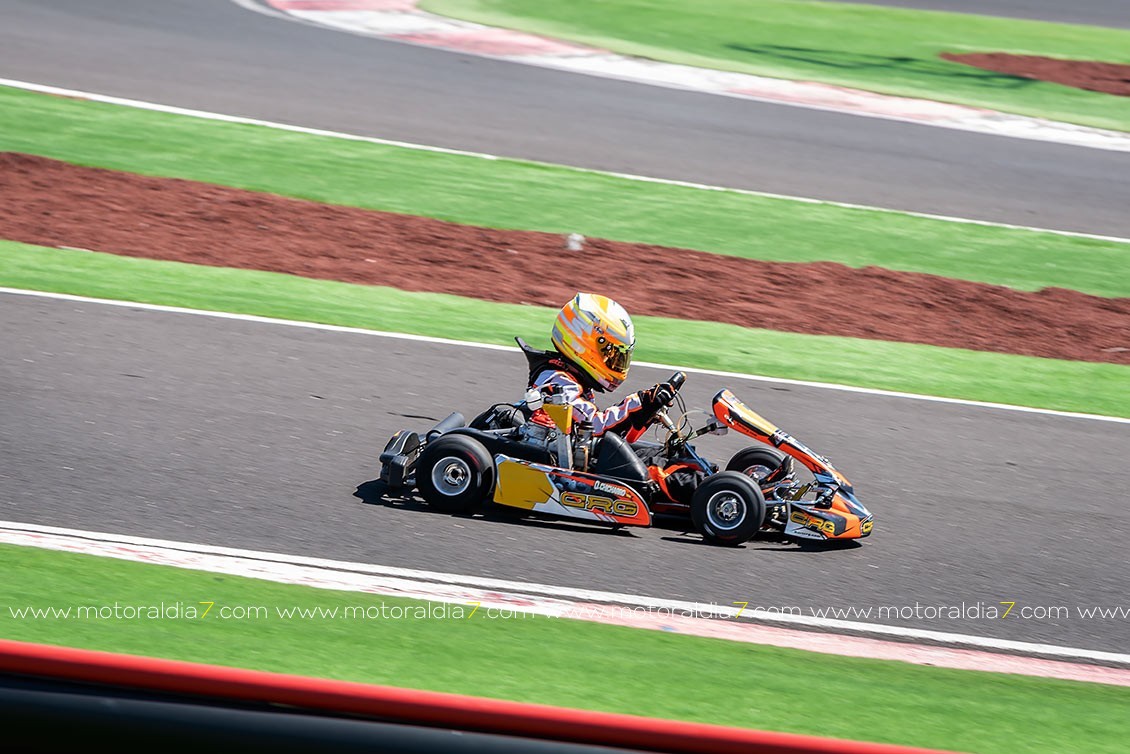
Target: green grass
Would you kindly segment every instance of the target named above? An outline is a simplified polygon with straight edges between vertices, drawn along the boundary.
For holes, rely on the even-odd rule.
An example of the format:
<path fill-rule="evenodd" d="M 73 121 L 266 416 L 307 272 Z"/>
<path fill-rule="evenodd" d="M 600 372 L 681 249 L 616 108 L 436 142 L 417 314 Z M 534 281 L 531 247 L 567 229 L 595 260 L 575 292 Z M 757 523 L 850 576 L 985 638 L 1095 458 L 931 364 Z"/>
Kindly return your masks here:
<path fill-rule="evenodd" d="M 639 360 L 1055 409 L 1130 417 L 1130 366 L 1075 362 L 860 339 L 792 334 L 713 323 L 644 317 L 636 321 Z M 21 288 L 242 313 L 510 345 L 517 334 L 534 343 L 543 342 L 554 311 L 542 307 L 491 303 L 447 295 L 404 292 L 396 289 L 307 279 L 283 274 L 201 266 L 0 242 L 0 285 Z"/>
<path fill-rule="evenodd" d="M 1130 689 L 1019 676 L 940 669 L 887 661 L 871 661 L 545 617 L 491 618 L 482 609 L 473 617 L 458 617 L 452 605 L 446 618 L 345 618 L 346 607 L 373 608 L 372 615 L 426 604 L 397 598 L 329 590 L 0 544 L 0 635 L 4 638 L 271 671 L 674 719 L 976 752 L 1124 752 Z M 12 609 L 99 607 L 154 606 L 179 604 L 181 618 L 17 618 Z M 285 618 L 276 611 L 291 608 L 339 610 L 338 617 Z M 259 606 L 266 608 L 265 614 L 240 620 L 221 617 L 221 610 Z M 186 617 L 191 606 L 199 616 Z"/>
<path fill-rule="evenodd" d="M 798 262 L 829 260 L 857 267 L 872 265 L 1035 290 L 1052 285 L 1104 296 L 1130 296 L 1130 247 L 1126 244 L 940 221 L 905 215 L 635 181 L 557 166 L 436 153 L 158 113 L 0 88 L 0 151 L 29 152 L 76 163 L 154 175 L 185 178 L 347 205 L 387 210 L 491 227 L 531 229 L 658 244 L 759 259 Z"/>
<path fill-rule="evenodd" d="M 955 102 L 1113 129 L 1130 130 L 1130 99 L 985 71 L 940 59 L 939 53 L 1002 52 L 1130 64 L 1130 31 L 1125 30 L 855 4 L 811 2 L 804 0 L 713 0 L 693 3 L 682 0 L 576 0 L 546 3 L 541 0 L 423 0 L 423 8 L 445 15 L 577 41 L 632 55 L 702 67 L 829 83 L 893 94 Z"/>

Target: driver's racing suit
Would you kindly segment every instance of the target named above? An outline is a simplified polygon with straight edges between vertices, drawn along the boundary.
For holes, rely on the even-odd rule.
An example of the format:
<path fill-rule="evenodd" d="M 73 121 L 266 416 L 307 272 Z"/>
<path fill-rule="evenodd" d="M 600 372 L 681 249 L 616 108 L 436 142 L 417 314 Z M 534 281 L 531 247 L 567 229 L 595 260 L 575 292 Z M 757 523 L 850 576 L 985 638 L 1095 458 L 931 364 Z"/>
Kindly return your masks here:
<path fill-rule="evenodd" d="M 537 388 L 544 394 L 561 394 L 567 403 L 572 405 L 576 420 L 591 423 L 593 437 L 599 437 L 609 430 L 622 435 L 630 442 L 636 442 L 647 429 L 646 421 L 655 415 L 644 411 L 644 403 L 639 393 L 633 393 L 614 406 L 600 411 L 595 403 L 593 391 L 584 387 L 576 376 L 563 365 L 558 369 L 549 366 L 532 376 L 530 386 Z"/>
<path fill-rule="evenodd" d="M 570 364 L 556 354 L 544 353 L 544 361 L 531 358 L 529 387 L 537 388 L 544 394 L 561 394 L 572 407 L 576 420 L 591 422 L 593 436 L 598 437 L 608 432 L 620 434 L 633 445 L 633 449 L 649 468 L 649 474 L 672 500 L 689 504 L 694 491 L 706 475 L 696 464 L 681 458 L 664 458 L 661 447 L 638 442 L 645 433 L 659 408 L 647 391 L 634 392 L 614 406 L 600 411 L 594 401 L 594 390 L 586 386 Z"/>

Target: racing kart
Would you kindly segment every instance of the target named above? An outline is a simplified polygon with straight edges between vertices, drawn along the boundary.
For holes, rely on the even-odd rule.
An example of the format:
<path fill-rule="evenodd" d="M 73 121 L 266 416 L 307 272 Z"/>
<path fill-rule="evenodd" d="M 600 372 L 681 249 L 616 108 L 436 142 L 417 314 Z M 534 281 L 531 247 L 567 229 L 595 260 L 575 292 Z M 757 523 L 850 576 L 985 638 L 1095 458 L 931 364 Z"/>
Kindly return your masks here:
<path fill-rule="evenodd" d="M 472 513 L 482 505 L 614 526 L 650 526 L 657 513 L 687 518 L 708 544 L 737 546 L 762 533 L 794 540 L 851 540 L 869 536 L 874 516 L 857 500 L 852 485 L 830 462 L 750 409 L 726 388 L 715 394 L 705 425 L 693 430 L 679 392 L 687 376 L 679 371 L 668 380 L 675 397 L 646 423 L 663 427 L 668 432 L 663 443 L 629 442 L 613 431 L 594 438 L 588 425 L 577 421 L 563 397 L 531 389 L 521 402 L 493 405 L 469 423 L 456 411 L 423 434 L 403 429 L 392 436 L 380 456 L 380 478 L 390 491 L 418 491 L 430 508 L 449 513 Z M 690 441 L 707 434 L 724 434 L 731 429 L 759 442 L 736 453 L 722 470 L 702 457 Z M 702 478 L 689 500 L 673 494 L 666 480 L 678 470 L 692 470 Z M 799 462 L 811 473 L 812 481 L 801 482 L 793 462 Z M 666 409 L 677 403 L 684 413 L 674 421 Z M 517 339 L 527 356 L 541 353 Z"/>

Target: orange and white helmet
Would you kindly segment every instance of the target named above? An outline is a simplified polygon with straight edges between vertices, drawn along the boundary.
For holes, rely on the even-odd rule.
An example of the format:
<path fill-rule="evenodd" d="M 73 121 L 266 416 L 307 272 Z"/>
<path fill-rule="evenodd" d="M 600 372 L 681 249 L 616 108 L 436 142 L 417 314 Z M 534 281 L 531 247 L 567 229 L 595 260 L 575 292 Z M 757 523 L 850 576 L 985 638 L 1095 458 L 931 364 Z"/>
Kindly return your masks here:
<path fill-rule="evenodd" d="M 614 390 L 622 384 L 628 373 L 635 344 L 634 328 L 630 317 L 622 306 L 605 296 L 579 292 L 558 314 L 552 332 L 552 342 L 561 354 L 588 374 L 596 385 L 605 390 Z"/>

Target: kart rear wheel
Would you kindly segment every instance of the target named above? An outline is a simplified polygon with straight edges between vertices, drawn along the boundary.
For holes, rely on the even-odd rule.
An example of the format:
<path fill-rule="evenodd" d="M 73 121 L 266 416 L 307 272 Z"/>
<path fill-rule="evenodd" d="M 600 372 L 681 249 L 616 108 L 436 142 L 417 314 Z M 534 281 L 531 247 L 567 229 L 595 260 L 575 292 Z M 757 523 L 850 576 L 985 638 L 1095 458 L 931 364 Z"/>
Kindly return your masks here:
<path fill-rule="evenodd" d="M 766 446 L 755 446 L 745 448 L 734 455 L 727 464 L 726 469 L 743 473 L 752 479 L 760 485 L 766 481 L 773 482 L 789 475 L 793 470 L 793 459 L 785 454 L 773 448 Z"/>
<path fill-rule="evenodd" d="M 750 477 L 738 471 L 727 470 L 707 478 L 695 491 L 691 505 L 691 518 L 696 528 L 710 545 L 737 546 L 750 539 L 758 533 L 765 517 L 765 501 L 757 483 Z"/>
<path fill-rule="evenodd" d="M 492 457 L 484 446 L 473 438 L 462 435 L 446 435 L 427 444 L 416 466 L 416 478 L 417 486 L 426 503 L 436 510 L 447 513 L 468 513 L 481 503 L 494 491 L 495 471 Z"/>

